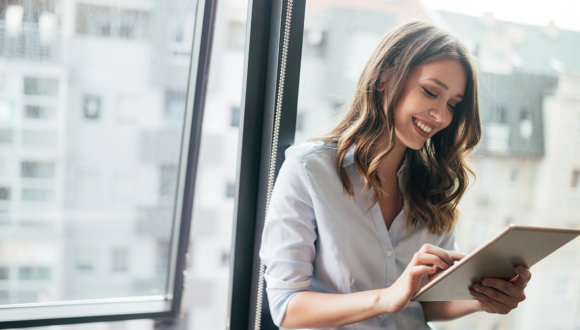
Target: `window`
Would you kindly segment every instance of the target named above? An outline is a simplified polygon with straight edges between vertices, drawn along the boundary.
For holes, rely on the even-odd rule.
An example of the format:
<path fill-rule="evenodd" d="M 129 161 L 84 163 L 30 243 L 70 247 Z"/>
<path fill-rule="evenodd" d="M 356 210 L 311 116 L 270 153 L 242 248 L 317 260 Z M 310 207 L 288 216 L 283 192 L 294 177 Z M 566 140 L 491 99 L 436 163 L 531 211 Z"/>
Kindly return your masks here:
<path fill-rule="evenodd" d="M 56 132 L 52 131 L 27 130 L 26 130 L 22 130 L 22 144 L 26 146 L 45 147 L 55 147 L 57 140 Z"/>
<path fill-rule="evenodd" d="M 229 198 L 234 198 L 235 196 L 235 185 L 232 183 L 227 183 L 226 186 L 226 197 Z"/>
<path fill-rule="evenodd" d="M 49 96 L 54 97 L 58 96 L 59 87 L 57 79 L 47 78 L 24 77 L 24 94 L 34 96 Z"/>
<path fill-rule="evenodd" d="M 113 272 L 122 273 L 127 272 L 128 268 L 128 252 L 127 248 L 114 248 L 112 251 L 112 266 L 111 268 Z"/>
<path fill-rule="evenodd" d="M 231 121 L 230 125 L 233 127 L 238 127 L 240 122 L 240 107 L 238 106 L 232 106 L 231 109 Z"/>
<path fill-rule="evenodd" d="M 123 9 L 116 7 L 109 7 L 85 4 L 76 4 L 76 11 L 77 17 L 76 28 L 76 32 L 82 35 L 92 35 L 102 37 L 107 37 L 133 39 L 149 38 L 150 34 L 150 14 L 145 11 L 133 9 Z"/>
<path fill-rule="evenodd" d="M 517 161 L 512 164 L 511 173 L 511 182 L 515 182 L 514 183 L 518 182 L 519 178 L 520 169 L 520 165 Z"/>
<path fill-rule="evenodd" d="M 101 116 L 101 99 L 99 96 L 89 95 L 85 95 L 83 101 L 83 113 L 85 118 L 88 119 L 92 120 L 99 119 Z"/>
<path fill-rule="evenodd" d="M 521 137 L 525 139 L 529 139 L 532 135 L 533 131 L 533 125 L 531 115 L 529 110 L 525 108 L 520 111 L 520 133 Z"/>
<path fill-rule="evenodd" d="M 21 280 L 50 280 L 51 274 L 51 270 L 49 267 L 39 266 L 25 266 L 19 268 L 18 277 Z"/>
<path fill-rule="evenodd" d="M 304 111 L 300 112 L 298 112 L 296 119 L 296 130 L 297 132 L 301 132 L 304 130 L 304 126 L 305 118 L 306 115 Z"/>
<path fill-rule="evenodd" d="M 5 280 L 9 279 L 9 268 L 5 266 L 0 266 L 0 280 Z"/>
<path fill-rule="evenodd" d="M 75 322 L 143 317 L 168 318 L 178 315 L 183 289 L 185 264 L 199 155 L 203 109 L 205 97 L 224 99 L 206 92 L 213 28 L 211 11 L 205 10 L 206 0 L 181 3 L 171 0 L 158 7 L 148 2 L 73 3 L 63 7 L 61 1 L 35 1 L 15 0 L 0 6 L 0 60 L 12 63 L 2 70 L 0 85 L 0 146 L 3 150 L 0 189 L 0 270 L 0 304 L 0 328 L 28 327 Z M 179 39 L 179 56 L 185 60 L 176 64 L 174 43 L 166 42 L 173 21 L 183 22 Z M 213 164 L 212 170 L 218 167 L 235 168 L 235 161 L 226 165 Z M 227 106 L 218 110 L 220 118 L 227 118 Z M 63 39 L 60 30 L 74 33 Z M 238 51 L 239 63 L 243 63 L 243 53 Z M 227 92 L 228 104 L 236 102 Z M 236 142 L 228 152 L 236 154 Z M 60 50 L 66 50 L 66 56 L 60 56 Z"/>
<path fill-rule="evenodd" d="M 0 187 L 0 200 L 5 201 L 10 200 L 11 198 L 11 189 L 8 187 Z"/>
<path fill-rule="evenodd" d="M 177 169 L 175 165 L 170 165 L 161 167 L 160 194 L 162 198 L 166 198 L 171 200 L 174 199 L 177 180 Z"/>
<path fill-rule="evenodd" d="M 183 91 L 167 90 L 165 92 L 165 114 L 168 119 L 181 121 L 183 118 L 185 106 L 186 96 Z"/>
<path fill-rule="evenodd" d="M 55 164 L 51 162 L 37 162 L 23 161 L 21 164 L 21 177 L 26 178 L 53 178 L 55 175 Z"/>
<path fill-rule="evenodd" d="M 229 24 L 229 41 L 228 45 L 231 49 L 242 50 L 244 49 L 245 41 L 245 32 L 246 34 L 245 22 L 239 22 L 231 21 Z"/>
<path fill-rule="evenodd" d="M 24 108 L 24 113 L 23 111 L 24 118 L 29 119 L 44 119 L 42 120 L 51 119 L 53 116 L 54 111 L 51 107 L 35 105 L 26 105 Z"/>
<path fill-rule="evenodd" d="M 34 202 L 41 202 L 52 201 L 53 199 L 54 194 L 53 190 L 47 189 L 38 189 L 26 188 L 21 191 L 23 201 Z"/>
<path fill-rule="evenodd" d="M 0 100 L 0 121 L 7 121 L 13 118 L 13 103 L 5 100 Z"/>
<path fill-rule="evenodd" d="M 0 129 L 0 144 L 10 144 L 14 142 L 14 130 L 10 129 Z"/>

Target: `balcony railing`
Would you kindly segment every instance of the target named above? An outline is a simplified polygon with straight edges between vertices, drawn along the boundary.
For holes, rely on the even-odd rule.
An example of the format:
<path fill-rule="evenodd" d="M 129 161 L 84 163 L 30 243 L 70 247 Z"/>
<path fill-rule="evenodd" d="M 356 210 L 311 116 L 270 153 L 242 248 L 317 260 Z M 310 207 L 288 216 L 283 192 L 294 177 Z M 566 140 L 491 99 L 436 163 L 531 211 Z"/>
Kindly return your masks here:
<path fill-rule="evenodd" d="M 56 28 L 52 31 L 42 31 L 37 23 L 23 22 L 18 29 L 8 29 L 5 21 L 0 20 L 0 58 L 16 59 L 45 62 L 57 62 L 60 58 L 60 36 Z"/>

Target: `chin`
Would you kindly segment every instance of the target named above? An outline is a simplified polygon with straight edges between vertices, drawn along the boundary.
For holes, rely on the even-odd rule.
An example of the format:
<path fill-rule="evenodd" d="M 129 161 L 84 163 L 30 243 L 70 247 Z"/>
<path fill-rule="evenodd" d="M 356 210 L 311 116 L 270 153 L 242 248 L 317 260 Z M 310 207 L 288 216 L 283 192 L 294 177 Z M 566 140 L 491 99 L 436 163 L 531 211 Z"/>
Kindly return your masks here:
<path fill-rule="evenodd" d="M 408 145 L 406 146 L 409 148 L 415 150 L 420 150 L 424 145 L 424 143 L 419 144 L 415 143 L 414 144 Z"/>

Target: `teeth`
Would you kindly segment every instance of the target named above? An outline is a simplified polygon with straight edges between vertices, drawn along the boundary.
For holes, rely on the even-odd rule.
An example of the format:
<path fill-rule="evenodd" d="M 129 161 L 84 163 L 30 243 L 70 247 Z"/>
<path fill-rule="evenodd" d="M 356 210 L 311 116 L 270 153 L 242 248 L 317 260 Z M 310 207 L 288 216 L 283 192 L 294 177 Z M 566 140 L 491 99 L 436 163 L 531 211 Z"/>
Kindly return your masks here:
<path fill-rule="evenodd" d="M 420 127 L 424 132 L 429 133 L 432 131 L 432 128 L 428 127 L 430 126 L 425 125 L 416 119 L 414 121 L 418 127 Z"/>

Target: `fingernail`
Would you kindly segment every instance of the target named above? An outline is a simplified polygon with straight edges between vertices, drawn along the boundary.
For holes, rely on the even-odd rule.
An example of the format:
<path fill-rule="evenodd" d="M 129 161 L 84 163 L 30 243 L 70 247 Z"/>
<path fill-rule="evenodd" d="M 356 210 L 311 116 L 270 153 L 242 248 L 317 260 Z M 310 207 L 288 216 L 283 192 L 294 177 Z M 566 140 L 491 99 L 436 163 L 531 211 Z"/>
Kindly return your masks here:
<path fill-rule="evenodd" d="M 481 289 L 480 285 L 476 284 L 475 286 L 474 284 L 474 289 L 477 291 L 481 291 Z"/>
<path fill-rule="evenodd" d="M 475 297 L 476 295 L 476 293 L 470 290 L 471 291 L 469 291 L 471 295 Z"/>
<path fill-rule="evenodd" d="M 484 279 L 483 282 L 484 285 L 490 285 L 491 283 L 491 281 L 487 279 Z"/>

